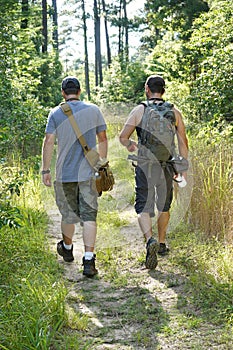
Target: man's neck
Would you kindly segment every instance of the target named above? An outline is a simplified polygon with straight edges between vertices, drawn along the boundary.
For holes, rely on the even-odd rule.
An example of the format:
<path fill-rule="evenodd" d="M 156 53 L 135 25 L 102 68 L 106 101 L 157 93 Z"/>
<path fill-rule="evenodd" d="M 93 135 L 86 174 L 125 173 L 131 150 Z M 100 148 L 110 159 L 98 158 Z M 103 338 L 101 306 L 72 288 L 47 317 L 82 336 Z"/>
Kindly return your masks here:
<path fill-rule="evenodd" d="M 162 94 L 158 93 L 155 93 L 151 94 L 147 97 L 150 99 L 157 99 L 162 100 L 163 98 L 162 99 Z"/>
<path fill-rule="evenodd" d="M 75 100 L 79 100 L 79 96 L 75 94 L 69 94 L 71 95 L 66 95 L 65 100 L 67 101 L 65 102 Z"/>

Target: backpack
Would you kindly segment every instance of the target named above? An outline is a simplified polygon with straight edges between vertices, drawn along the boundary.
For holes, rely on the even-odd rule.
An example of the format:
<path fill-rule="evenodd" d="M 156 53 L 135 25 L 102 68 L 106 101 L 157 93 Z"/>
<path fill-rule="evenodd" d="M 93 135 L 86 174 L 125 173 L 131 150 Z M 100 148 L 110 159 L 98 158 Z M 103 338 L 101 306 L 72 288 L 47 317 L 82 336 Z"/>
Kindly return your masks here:
<path fill-rule="evenodd" d="M 141 103 L 145 106 L 145 110 L 140 124 L 139 149 L 138 155 L 148 159 L 161 162 L 165 162 L 172 158 L 174 154 L 175 148 L 175 140 L 176 127 L 175 129 L 176 120 L 175 115 L 172 109 L 173 107 L 172 103 L 166 102 L 154 103 L 154 101 L 149 100 Z"/>

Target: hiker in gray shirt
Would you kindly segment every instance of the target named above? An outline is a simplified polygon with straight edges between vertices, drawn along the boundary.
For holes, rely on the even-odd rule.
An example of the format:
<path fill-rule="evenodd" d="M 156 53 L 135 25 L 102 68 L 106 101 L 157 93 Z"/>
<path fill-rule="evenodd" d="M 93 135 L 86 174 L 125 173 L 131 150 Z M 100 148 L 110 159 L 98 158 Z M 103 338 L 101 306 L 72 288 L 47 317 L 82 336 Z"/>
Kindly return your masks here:
<path fill-rule="evenodd" d="M 43 183 L 47 186 L 52 187 L 52 180 L 50 170 L 55 141 L 57 141 L 56 180 L 54 183 L 56 198 L 56 203 L 62 216 L 61 223 L 62 239 L 57 245 L 57 251 L 67 263 L 74 261 L 72 240 L 75 230 L 75 224 L 80 223 L 83 227 L 83 239 L 85 251 L 83 258 L 83 274 L 89 277 L 93 276 L 98 273 L 95 264 L 95 256 L 94 251 L 97 229 L 96 221 L 98 206 L 97 200 L 98 196 L 94 183 L 94 171 L 86 159 L 84 155 L 83 149 L 70 123 L 69 119 L 63 112 L 61 108 L 57 105 L 49 114 L 46 127 L 42 151 L 42 171 Z M 96 148 L 98 143 L 98 151 L 101 158 L 107 158 L 107 147 L 106 124 L 102 114 L 96 105 L 80 101 L 80 84 L 77 78 L 69 76 L 62 81 L 61 92 L 65 100 L 69 105 L 80 130 L 90 148 Z"/>

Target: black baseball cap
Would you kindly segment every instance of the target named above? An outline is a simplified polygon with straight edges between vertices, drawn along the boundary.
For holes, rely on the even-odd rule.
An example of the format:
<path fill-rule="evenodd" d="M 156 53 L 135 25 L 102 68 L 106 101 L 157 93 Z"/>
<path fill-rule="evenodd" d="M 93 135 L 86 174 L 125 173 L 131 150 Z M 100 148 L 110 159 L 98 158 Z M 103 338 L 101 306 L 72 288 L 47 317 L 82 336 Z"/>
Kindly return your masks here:
<path fill-rule="evenodd" d="M 160 87 L 165 88 L 165 82 L 163 78 L 161 76 L 157 75 L 152 75 L 148 77 L 146 83 L 150 89 L 154 87 L 155 86 L 162 86 Z"/>
<path fill-rule="evenodd" d="M 80 84 L 77 78 L 76 78 L 72 76 L 67 76 L 69 77 L 64 78 L 61 86 L 63 90 L 67 93 L 67 92 L 71 94 L 72 93 L 77 93 L 78 90 L 80 90 Z"/>

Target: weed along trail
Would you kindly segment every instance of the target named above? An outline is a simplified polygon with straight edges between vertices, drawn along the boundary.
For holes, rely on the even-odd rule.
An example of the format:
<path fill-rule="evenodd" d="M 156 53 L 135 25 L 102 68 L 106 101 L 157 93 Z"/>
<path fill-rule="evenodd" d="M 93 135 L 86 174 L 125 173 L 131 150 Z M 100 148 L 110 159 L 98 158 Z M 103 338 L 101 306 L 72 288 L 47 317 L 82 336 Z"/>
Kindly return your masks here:
<path fill-rule="evenodd" d="M 100 225 L 97 242 L 97 256 L 96 265 L 99 271 L 98 277 L 90 278 L 83 277 L 81 264 L 83 253 L 81 227 L 77 226 L 74 243 L 74 253 L 75 261 L 71 263 L 66 263 L 58 256 L 58 260 L 64 270 L 63 277 L 67 289 L 66 304 L 67 321 L 62 331 L 67 335 L 66 347 L 56 348 L 53 349 L 83 350 L 87 349 L 100 350 L 110 349 L 119 350 L 139 350 L 146 349 L 150 350 L 213 349 L 224 350 L 233 348 L 230 331 L 226 330 L 225 326 L 217 322 L 211 321 L 212 316 L 202 311 L 202 304 L 197 301 L 190 280 L 189 274 L 181 270 L 178 262 L 181 257 L 175 246 L 176 234 L 170 234 L 168 239 L 171 250 L 170 255 L 159 259 L 156 270 L 150 271 L 145 268 L 145 245 L 139 229 L 136 216 L 132 204 L 123 205 L 117 201 L 117 214 L 113 209 L 119 188 L 115 188 L 112 194 L 103 195 L 101 206 L 108 205 L 109 211 L 104 214 L 111 218 Z M 50 220 L 49 233 L 51 248 L 56 254 L 56 244 L 60 239 L 60 216 L 55 208 L 49 211 Z"/>

